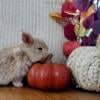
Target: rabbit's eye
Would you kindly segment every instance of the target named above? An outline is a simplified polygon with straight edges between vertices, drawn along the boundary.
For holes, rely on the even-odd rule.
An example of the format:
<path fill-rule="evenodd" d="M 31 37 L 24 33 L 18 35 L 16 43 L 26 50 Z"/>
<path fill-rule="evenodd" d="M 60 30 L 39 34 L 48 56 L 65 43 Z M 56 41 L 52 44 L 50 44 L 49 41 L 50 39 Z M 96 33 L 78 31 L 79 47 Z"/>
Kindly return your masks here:
<path fill-rule="evenodd" d="M 40 47 L 39 46 L 38 50 L 42 51 L 42 48 Z"/>

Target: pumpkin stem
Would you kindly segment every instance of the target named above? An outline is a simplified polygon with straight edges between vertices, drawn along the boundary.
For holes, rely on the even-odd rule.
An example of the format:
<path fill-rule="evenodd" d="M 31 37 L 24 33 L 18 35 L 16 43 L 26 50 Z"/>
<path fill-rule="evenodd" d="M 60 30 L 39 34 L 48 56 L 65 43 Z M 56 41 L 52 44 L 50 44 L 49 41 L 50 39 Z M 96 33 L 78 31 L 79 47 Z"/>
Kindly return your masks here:
<path fill-rule="evenodd" d="M 100 36 L 99 34 L 97 38 L 96 45 L 99 49 L 100 47 Z"/>
<path fill-rule="evenodd" d="M 52 60 L 53 54 L 51 54 L 53 53 L 49 54 L 45 62 L 45 63 L 52 64 Z"/>

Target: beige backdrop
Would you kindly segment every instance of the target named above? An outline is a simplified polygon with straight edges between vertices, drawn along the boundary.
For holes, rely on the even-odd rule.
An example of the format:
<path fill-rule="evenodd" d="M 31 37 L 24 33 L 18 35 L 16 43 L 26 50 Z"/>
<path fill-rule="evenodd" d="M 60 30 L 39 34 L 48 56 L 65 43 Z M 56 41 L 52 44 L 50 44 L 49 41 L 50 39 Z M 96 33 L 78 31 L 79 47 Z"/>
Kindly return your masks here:
<path fill-rule="evenodd" d="M 61 26 L 56 23 L 49 17 L 49 13 L 53 11 L 60 11 L 60 9 L 61 3 L 65 0 L 0 0 L 0 46 L 1 48 L 6 47 L 8 47 L 20 42 L 21 40 L 21 31 L 27 31 L 31 33 L 34 36 L 44 39 L 45 41 L 48 45 L 50 49 L 50 52 L 53 52 L 54 56 L 53 61 L 56 62 L 63 62 L 65 61 L 64 58 L 62 51 L 63 42 L 65 41 L 63 33 L 63 30 Z"/>

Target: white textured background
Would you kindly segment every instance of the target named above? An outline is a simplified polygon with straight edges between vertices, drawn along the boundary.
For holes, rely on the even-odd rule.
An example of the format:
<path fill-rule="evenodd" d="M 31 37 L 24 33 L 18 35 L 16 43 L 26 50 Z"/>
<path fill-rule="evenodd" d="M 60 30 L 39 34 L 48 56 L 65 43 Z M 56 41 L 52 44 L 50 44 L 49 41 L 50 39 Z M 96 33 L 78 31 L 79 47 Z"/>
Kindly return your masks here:
<path fill-rule="evenodd" d="M 60 11 L 60 9 L 61 3 L 65 0 L 0 0 L 0 48 L 7 47 L 11 46 L 21 41 L 21 31 L 27 31 L 31 33 L 32 35 L 43 39 L 48 45 L 50 49 L 50 52 L 53 52 L 54 56 L 54 61 L 57 62 L 64 62 L 64 58 L 63 56 L 62 49 L 63 43 L 65 39 L 64 40 L 63 30 L 61 26 L 56 23 L 49 17 L 49 13 L 53 11 Z"/>

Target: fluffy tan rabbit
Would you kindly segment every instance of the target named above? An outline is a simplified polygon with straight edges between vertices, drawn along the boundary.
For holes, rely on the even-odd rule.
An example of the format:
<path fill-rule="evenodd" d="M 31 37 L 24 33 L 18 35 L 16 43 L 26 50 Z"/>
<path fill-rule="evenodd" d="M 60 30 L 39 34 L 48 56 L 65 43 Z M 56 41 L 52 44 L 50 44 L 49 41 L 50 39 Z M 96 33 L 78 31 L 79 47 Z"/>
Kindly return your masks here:
<path fill-rule="evenodd" d="M 22 80 L 25 75 L 26 75 L 31 64 L 36 62 L 40 61 L 40 62 L 45 60 L 49 53 L 48 52 L 48 48 L 44 41 L 36 38 L 34 38 L 29 34 L 25 32 L 23 32 L 22 35 L 22 41 L 24 42 L 14 47 L 8 48 L 7 48 L 0 50 L 0 85 L 6 85 L 10 83 L 11 83 L 16 87 L 22 87 L 23 85 Z"/>

